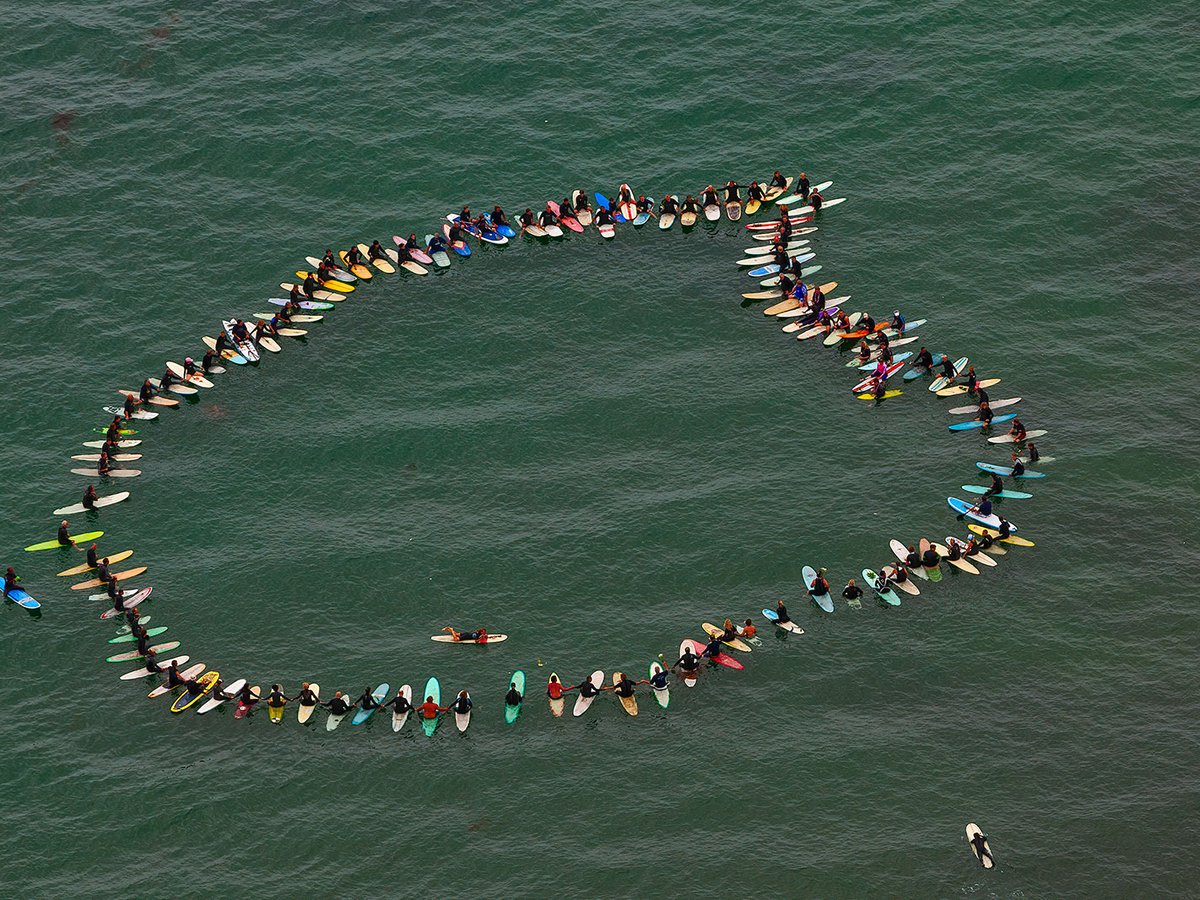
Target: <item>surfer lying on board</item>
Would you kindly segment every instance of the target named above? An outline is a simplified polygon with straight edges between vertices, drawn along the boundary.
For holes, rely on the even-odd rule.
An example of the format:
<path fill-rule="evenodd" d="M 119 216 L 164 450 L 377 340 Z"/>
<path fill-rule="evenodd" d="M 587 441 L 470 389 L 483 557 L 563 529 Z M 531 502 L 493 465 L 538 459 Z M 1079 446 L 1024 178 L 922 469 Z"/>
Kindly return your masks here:
<path fill-rule="evenodd" d="M 452 638 L 456 642 L 486 642 L 488 634 L 485 628 L 479 628 L 473 631 L 465 632 L 459 632 L 450 626 L 446 626 L 441 629 L 450 634 Z"/>
<path fill-rule="evenodd" d="M 987 848 L 988 836 L 979 831 L 971 838 L 970 842 L 976 851 L 982 866 L 985 856 L 994 866 L 995 860 Z"/>

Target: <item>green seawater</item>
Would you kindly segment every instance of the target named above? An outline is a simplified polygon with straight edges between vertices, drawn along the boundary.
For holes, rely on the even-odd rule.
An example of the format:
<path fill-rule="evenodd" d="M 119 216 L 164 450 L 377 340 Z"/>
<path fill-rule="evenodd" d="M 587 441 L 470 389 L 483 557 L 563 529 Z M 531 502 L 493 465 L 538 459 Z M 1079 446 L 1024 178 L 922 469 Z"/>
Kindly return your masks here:
<path fill-rule="evenodd" d="M 14 564 L 44 608 L 39 618 L 5 603 L 0 676 L 0 885 L 8 896 L 956 896 L 1195 896 L 1189 836 L 1200 822 L 1197 669 L 1197 360 L 1187 328 L 1194 315 L 1199 63 L 1194 4 L 797 4 L 237 5 L 178 7 L 101 1 L 7 6 L 0 69 L 3 126 L 0 399 L 8 428 L 0 447 L 0 567 Z M 756 284 L 732 264 L 752 242 L 740 223 L 636 229 L 482 248 L 440 275 L 376 277 L 297 341 L 142 428 L 142 458 L 130 501 L 72 524 L 105 529 L 104 548 L 134 549 L 155 624 L 225 678 L 358 693 L 381 682 L 470 690 L 477 704 L 469 732 L 392 733 L 387 715 L 327 732 L 232 712 L 174 716 L 103 660 L 116 629 L 57 573 L 80 557 L 19 550 L 54 533 L 52 509 L 75 501 L 87 480 L 67 472 L 123 389 L 202 349 L 222 317 L 257 313 L 310 252 L 430 230 L 465 203 L 517 213 L 574 190 L 696 193 L 710 182 L 766 176 L 775 168 L 835 181 L 811 246 L 853 309 L 928 319 L 918 342 L 994 374 L 1054 464 L 1003 510 L 1038 547 L 1014 549 L 980 577 L 952 573 L 899 606 L 817 612 L 798 585 L 803 565 L 825 565 L 835 586 L 889 560 L 888 541 L 966 533 L 944 502 L 1006 453 L 976 433 L 948 433 L 947 402 L 914 385 L 879 407 L 853 399 L 843 355 L 792 338 L 738 295 Z M 714 669 L 662 711 L 646 693 L 634 720 L 606 693 L 583 719 L 552 719 L 541 692 L 551 670 L 573 684 L 595 669 L 636 673 L 725 616 L 757 619 L 763 640 L 738 672 Z M 485 649 L 431 643 L 443 624 L 508 632 L 508 643 Z M 807 634 L 783 640 L 757 614 L 783 597 Z M 987 830 L 999 866 L 981 872 L 963 838 L 967 821 Z M 530 678 L 521 719 L 506 726 L 502 698 L 514 669 Z"/>

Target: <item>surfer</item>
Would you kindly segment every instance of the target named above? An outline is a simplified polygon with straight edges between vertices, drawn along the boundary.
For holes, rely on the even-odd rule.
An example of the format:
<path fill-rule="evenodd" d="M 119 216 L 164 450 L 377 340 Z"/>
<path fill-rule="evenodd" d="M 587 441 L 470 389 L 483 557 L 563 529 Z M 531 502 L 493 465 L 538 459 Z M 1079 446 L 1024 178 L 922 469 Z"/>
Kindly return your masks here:
<path fill-rule="evenodd" d="M 202 371 L 205 375 L 209 374 L 213 366 L 217 364 L 217 355 L 214 350 L 208 349 L 203 357 L 201 367 Z"/>
<path fill-rule="evenodd" d="M 926 347 L 922 346 L 916 355 L 913 366 L 914 370 L 923 369 L 927 372 L 933 368 L 933 364 L 932 355 Z"/>
<path fill-rule="evenodd" d="M 237 696 L 240 704 L 246 708 L 248 714 L 259 701 L 259 696 L 247 682 L 242 687 Z"/>
<path fill-rule="evenodd" d="M 701 654 L 702 657 L 711 660 L 722 653 L 722 643 L 720 637 L 714 637 L 709 640 Z"/>
<path fill-rule="evenodd" d="M 647 680 L 632 681 L 625 673 L 621 673 L 621 678 L 610 687 L 605 689 L 612 690 L 618 697 L 625 698 L 630 698 L 634 696 L 636 685 L 651 683 Z"/>
<path fill-rule="evenodd" d="M 942 372 L 942 376 L 946 379 L 948 383 L 952 383 L 956 377 L 956 373 L 954 365 L 949 359 L 947 355 L 942 353 L 939 365 Z"/>
<path fill-rule="evenodd" d="M 757 628 L 753 624 L 751 619 L 747 618 L 739 629 L 740 636 L 750 639 L 754 638 L 757 633 Z"/>
<path fill-rule="evenodd" d="M 88 567 L 93 569 L 98 567 L 99 563 L 99 559 L 97 551 L 97 543 L 93 542 L 88 548 L 86 552 L 86 558 Z"/>
<path fill-rule="evenodd" d="M 369 686 L 364 689 L 363 693 L 354 704 L 364 711 L 368 711 L 380 708 L 383 704 L 375 699 Z"/>
<path fill-rule="evenodd" d="M 184 681 L 180 673 L 177 660 L 172 659 L 170 663 L 163 673 L 166 677 L 166 688 L 171 689 L 180 686 Z"/>
<path fill-rule="evenodd" d="M 777 621 L 780 624 L 786 624 L 791 622 L 784 602 L 781 598 L 777 603 L 776 609 Z"/>
<path fill-rule="evenodd" d="M 536 218 L 529 207 L 519 216 L 519 222 L 522 228 L 525 229 L 534 226 L 536 223 Z"/>
<path fill-rule="evenodd" d="M 1010 522 L 1002 516 L 999 516 L 999 537 L 1002 539 L 1010 536 L 1012 532 L 1012 527 Z"/>
<path fill-rule="evenodd" d="M 498 229 L 502 226 L 509 226 L 509 221 L 505 212 L 499 205 L 496 205 L 491 214 L 491 220 L 494 228 Z M 569 203 L 566 207 L 569 208 Z"/>
<path fill-rule="evenodd" d="M 464 632 L 460 632 L 449 626 L 445 626 L 441 630 L 450 634 L 454 642 L 470 642 L 483 643 L 487 641 L 488 634 L 485 628 L 479 628 L 473 631 Z"/>
<path fill-rule="evenodd" d="M 890 320 L 890 325 L 897 333 L 901 335 L 904 333 L 906 325 L 906 319 L 901 313 L 899 309 L 895 309 Z"/>
<path fill-rule="evenodd" d="M 319 705 L 329 710 L 331 715 L 340 716 L 346 715 L 350 710 L 354 708 L 354 704 L 350 703 L 340 690 L 335 692 L 334 696 L 328 701 Z"/>
<path fill-rule="evenodd" d="M 106 447 L 101 449 L 97 463 L 97 471 L 98 475 L 103 476 L 109 473 L 113 467 Z"/>
<path fill-rule="evenodd" d="M 648 213 L 652 210 L 653 204 L 644 194 L 640 194 L 635 205 L 638 213 Z"/>
<path fill-rule="evenodd" d="M 659 691 L 667 690 L 669 686 L 669 674 L 667 670 L 660 667 L 659 671 L 650 677 L 647 683 L 651 684 L 652 690 Z"/>
<path fill-rule="evenodd" d="M 368 257 L 370 261 L 383 260 L 387 258 L 384 249 L 378 240 L 373 240 L 368 249 Z"/>
<path fill-rule="evenodd" d="M 1025 465 L 1019 456 L 1014 452 L 1012 455 L 1011 476 L 1019 476 L 1025 473 Z"/>
<path fill-rule="evenodd" d="M 271 689 L 266 698 L 266 703 L 269 710 L 279 710 L 278 716 L 282 717 L 282 711 L 286 705 L 288 699 L 284 693 L 280 684 L 272 684 Z"/>
<path fill-rule="evenodd" d="M 848 600 L 855 600 L 859 599 L 863 596 L 863 592 L 861 588 L 857 586 L 855 579 L 850 578 L 842 592 L 842 597 Z"/>
<path fill-rule="evenodd" d="M 138 404 L 138 401 L 131 395 L 127 394 L 124 399 L 123 406 L 123 413 L 126 420 L 130 419 L 135 411 Z"/>
<path fill-rule="evenodd" d="M 18 589 L 19 585 L 20 579 L 16 574 L 14 568 L 10 566 L 6 569 L 4 580 L 4 594 L 7 596 L 10 591 Z"/>
<path fill-rule="evenodd" d="M 679 210 L 679 203 L 672 195 L 668 195 L 663 198 L 660 210 L 661 214 L 666 215 L 677 215 Z"/>
<path fill-rule="evenodd" d="M 505 704 L 509 706 L 515 706 L 520 705 L 523 701 L 523 695 L 517 690 L 515 682 L 512 682 L 505 696 Z"/>
<path fill-rule="evenodd" d="M 740 203 L 739 187 L 734 181 L 730 180 L 725 184 L 725 199 L 726 205 L 733 203 Z"/>
<path fill-rule="evenodd" d="M 1013 442 L 1016 443 L 1024 440 L 1026 436 L 1027 432 L 1025 427 L 1019 418 L 1014 418 L 1008 433 L 1011 437 Z"/>
<path fill-rule="evenodd" d="M 991 497 L 1003 491 L 1004 487 L 1002 479 L 996 474 L 992 472 L 990 485 L 983 495 L 985 497 Z"/>
<path fill-rule="evenodd" d="M 396 696 L 384 705 L 391 707 L 394 715 L 405 715 L 412 711 L 414 707 L 408 699 L 402 692 L 397 692 Z"/>
<path fill-rule="evenodd" d="M 57 532 L 57 540 L 60 546 L 74 546 L 75 540 L 70 536 L 69 527 L 69 521 L 64 518 L 61 522 Z"/>
<path fill-rule="evenodd" d="M 990 404 L 985 402 L 980 405 L 977 418 L 982 424 L 983 429 L 989 427 L 994 419 L 994 414 L 990 407 Z"/>
<path fill-rule="evenodd" d="M 560 700 L 566 692 L 573 689 L 563 685 L 556 674 L 552 674 L 548 682 L 546 693 L 551 700 Z"/>
<path fill-rule="evenodd" d="M 304 295 L 310 300 L 314 299 L 315 291 L 319 285 L 317 280 L 313 273 L 309 272 L 306 275 L 301 286 Z M 220 338 L 218 336 L 218 343 Z"/>
<path fill-rule="evenodd" d="M 775 170 L 769 184 L 770 188 L 786 189 L 788 183 L 786 179 L 779 170 Z"/>
<path fill-rule="evenodd" d="M 762 202 L 766 194 L 756 180 L 752 180 L 747 189 L 747 194 L 748 200 Z"/>
<path fill-rule="evenodd" d="M 988 836 L 981 831 L 977 831 L 975 835 L 969 840 L 979 859 L 982 866 L 985 858 L 994 865 L 995 861 L 987 846 Z"/>
<path fill-rule="evenodd" d="M 819 212 L 824 201 L 823 196 L 818 191 L 814 190 L 806 197 L 807 201 L 812 207 L 814 213 Z"/>
<path fill-rule="evenodd" d="M 974 395 L 978 388 L 978 380 L 976 374 L 974 365 L 969 365 L 966 377 L 967 394 Z"/>
<path fill-rule="evenodd" d="M 470 698 L 466 690 L 462 690 L 446 710 L 452 710 L 457 714 L 469 714 L 473 707 L 473 702 Z"/>
<path fill-rule="evenodd" d="M 681 210 L 685 213 L 690 212 L 696 215 L 699 211 L 699 207 L 695 198 L 689 194 L 685 199 Z"/>
<path fill-rule="evenodd" d="M 1027 445 L 1026 450 L 1028 454 L 1030 465 L 1036 465 L 1040 458 L 1040 453 L 1033 442 L 1029 442 Z"/>
<path fill-rule="evenodd" d="M 923 551 L 921 558 L 922 565 L 927 568 L 937 568 L 940 563 L 940 558 L 937 552 L 930 546 L 927 550 Z"/>
<path fill-rule="evenodd" d="M 726 642 L 730 642 L 738 639 L 739 635 L 738 630 L 730 618 L 726 618 L 723 624 L 723 632 L 721 640 Z"/>

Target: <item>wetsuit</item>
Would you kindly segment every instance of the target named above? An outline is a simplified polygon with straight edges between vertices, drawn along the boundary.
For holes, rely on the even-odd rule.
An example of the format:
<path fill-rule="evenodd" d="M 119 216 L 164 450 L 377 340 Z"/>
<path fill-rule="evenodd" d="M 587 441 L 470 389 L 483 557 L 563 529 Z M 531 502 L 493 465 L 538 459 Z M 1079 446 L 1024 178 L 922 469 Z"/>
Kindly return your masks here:
<path fill-rule="evenodd" d="M 111 581 L 115 581 L 110 574 L 109 566 L 102 561 L 96 566 L 96 578 L 103 583 L 107 583 Z"/>
<path fill-rule="evenodd" d="M 903 334 L 906 326 L 905 316 L 898 314 L 892 316 L 890 323 L 891 327 L 896 330 L 899 334 Z"/>
<path fill-rule="evenodd" d="M 85 491 L 81 502 L 85 509 L 91 509 L 95 507 L 95 502 L 98 498 L 98 497 L 93 487 L 89 486 Z"/>
<path fill-rule="evenodd" d="M 368 255 L 370 260 L 384 259 L 386 255 L 378 240 L 372 242 L 369 248 Z"/>
<path fill-rule="evenodd" d="M 598 695 L 600 691 L 589 678 L 582 681 L 578 687 L 581 697 L 588 698 L 592 698 Z"/>
<path fill-rule="evenodd" d="M 798 193 L 800 193 L 802 199 L 807 200 L 809 196 L 810 188 L 810 182 L 806 175 L 802 174 L 797 180 L 796 184 Z"/>
<path fill-rule="evenodd" d="M 465 714 L 470 712 L 474 704 L 469 697 L 457 696 L 451 705 L 451 709 L 457 714 Z"/>
<path fill-rule="evenodd" d="M 1028 444 L 1027 450 L 1029 455 L 1030 463 L 1035 464 L 1040 460 L 1040 453 L 1034 444 Z"/>
<path fill-rule="evenodd" d="M 310 272 L 305 278 L 302 284 L 301 288 L 304 294 L 311 300 L 318 285 L 318 281 Z"/>
<path fill-rule="evenodd" d="M 653 689 L 660 691 L 668 688 L 668 674 L 666 670 L 661 670 L 652 676 L 649 680 Z"/>
<path fill-rule="evenodd" d="M 750 200 L 757 200 L 762 201 L 765 195 L 765 193 L 755 180 L 753 181 L 748 188 L 748 193 L 747 195 Z"/>
<path fill-rule="evenodd" d="M 999 529 L 1000 537 L 1003 538 L 1010 536 L 1011 532 L 1011 525 L 1007 520 L 1002 517 L 1000 517 Z"/>
<path fill-rule="evenodd" d="M 391 707 L 394 714 L 403 715 L 412 711 L 413 707 L 409 700 L 402 694 L 398 693 L 387 705 Z"/>
<path fill-rule="evenodd" d="M 787 623 L 791 621 L 789 617 L 785 606 L 781 603 L 779 603 L 776 608 L 777 620 L 780 623 Z"/>
<path fill-rule="evenodd" d="M 140 655 L 145 656 L 150 653 L 150 640 L 143 629 L 142 633 L 136 636 L 135 643 L 138 651 Z"/>
<path fill-rule="evenodd" d="M 514 688 L 510 688 L 505 697 L 505 705 L 512 706 L 520 705 L 523 701 L 523 695 Z"/>
<path fill-rule="evenodd" d="M 737 185 L 732 183 L 730 183 L 724 187 L 726 198 L 726 203 L 732 203 L 741 201 Z"/>
<path fill-rule="evenodd" d="M 950 542 L 950 543 L 947 549 L 947 559 L 954 561 L 961 559 L 962 553 L 960 546 L 955 542 Z"/>
<path fill-rule="evenodd" d="M 704 658 L 712 659 L 717 655 L 723 652 L 721 642 L 718 638 L 713 638 L 707 644 L 701 654 Z"/>
<path fill-rule="evenodd" d="M 842 596 L 847 599 L 860 599 L 863 595 L 863 591 L 856 585 L 847 584 L 847 585 L 842 592 Z"/>
<path fill-rule="evenodd" d="M 165 671 L 167 687 L 172 688 L 176 687 L 183 683 L 183 679 L 176 663 L 172 663 Z"/>
<path fill-rule="evenodd" d="M 204 374 L 208 374 L 211 370 L 212 366 L 216 363 L 216 355 L 213 350 L 209 349 L 203 357 L 201 366 Z"/>
<path fill-rule="evenodd" d="M 664 214 L 676 214 L 678 211 L 679 205 L 673 196 L 668 195 L 663 200 L 661 206 L 661 212 Z"/>
<path fill-rule="evenodd" d="M 923 552 L 921 559 L 922 563 L 925 567 L 934 568 L 938 565 L 940 558 L 937 552 L 931 548 Z"/>
<path fill-rule="evenodd" d="M 971 838 L 971 843 L 979 855 L 981 866 L 985 857 L 994 864 L 994 859 L 986 847 L 987 840 L 987 836 L 980 832 Z"/>
<path fill-rule="evenodd" d="M 699 658 L 691 649 L 687 649 L 676 662 L 675 665 L 684 671 L 689 673 L 694 672 L 699 668 Z"/>
<path fill-rule="evenodd" d="M 266 703 L 269 709 L 281 709 L 286 705 L 287 699 L 281 690 L 274 689 L 266 696 Z"/>
<path fill-rule="evenodd" d="M 98 554 L 94 546 L 87 548 L 86 555 L 87 564 L 91 568 L 96 568 L 99 564 Z"/>
<path fill-rule="evenodd" d="M 979 411 L 978 417 L 980 421 L 984 423 L 984 427 L 989 426 L 994 418 L 994 414 L 989 406 L 984 406 Z"/>
<path fill-rule="evenodd" d="M 70 546 L 74 543 L 70 536 L 68 526 L 64 525 L 60 525 L 57 532 L 57 540 L 60 545 Z"/>
<path fill-rule="evenodd" d="M 819 211 L 823 203 L 824 198 L 817 192 L 813 191 L 806 199 L 813 208 L 814 213 Z"/>
<path fill-rule="evenodd" d="M 943 357 L 940 366 L 943 376 L 949 379 L 952 379 L 956 377 L 955 367 L 952 361 L 947 357 Z"/>
<path fill-rule="evenodd" d="M 770 187 L 786 188 L 787 182 L 784 176 L 782 176 L 780 172 L 776 171 L 773 175 L 770 183 Z"/>
<path fill-rule="evenodd" d="M 556 224 L 558 218 L 549 210 L 543 210 L 539 218 L 539 224 L 543 227 L 550 225 Z"/>
<path fill-rule="evenodd" d="M 973 368 L 968 372 L 966 384 L 968 394 L 975 394 L 977 390 L 978 384 L 977 376 Z"/>
<path fill-rule="evenodd" d="M 352 707 L 350 703 L 343 697 L 335 697 L 322 706 L 326 706 L 333 715 L 346 715 Z"/>
<path fill-rule="evenodd" d="M 634 683 L 626 675 L 614 685 L 614 692 L 619 697 L 628 698 L 634 696 Z"/>
<path fill-rule="evenodd" d="M 932 369 L 933 365 L 932 355 L 926 348 L 922 348 L 914 360 L 914 368 L 924 367 L 926 369 Z"/>
<path fill-rule="evenodd" d="M 1012 475 L 1017 476 L 1025 473 L 1026 470 L 1024 465 L 1020 459 L 1014 459 L 1012 466 Z"/>
<path fill-rule="evenodd" d="M 374 699 L 371 691 L 367 688 L 355 703 L 363 710 L 373 710 L 383 705 Z"/>
<path fill-rule="evenodd" d="M 993 505 L 990 499 L 985 498 L 981 500 L 976 511 L 981 516 L 990 516 L 993 511 Z"/>

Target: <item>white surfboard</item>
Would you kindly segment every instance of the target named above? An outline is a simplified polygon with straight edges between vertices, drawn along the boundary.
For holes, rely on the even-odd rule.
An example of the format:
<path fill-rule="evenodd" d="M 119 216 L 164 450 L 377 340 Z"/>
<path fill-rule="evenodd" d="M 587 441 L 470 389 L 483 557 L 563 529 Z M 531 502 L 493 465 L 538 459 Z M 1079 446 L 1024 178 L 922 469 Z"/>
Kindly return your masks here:
<path fill-rule="evenodd" d="M 990 869 L 994 867 L 994 862 L 991 858 L 982 857 L 978 850 L 972 842 L 975 837 L 982 834 L 981 829 L 974 823 L 968 823 L 965 828 L 966 838 L 974 856 L 981 864 L 983 868 Z M 984 843 L 984 847 L 990 857 L 991 852 L 990 848 L 990 844 L 985 838 Z"/>
<path fill-rule="evenodd" d="M 408 711 L 400 715 L 393 710 L 392 719 L 392 727 L 394 732 L 400 732 L 406 723 L 409 716 Z M 412 688 L 410 684 L 404 684 L 400 689 L 400 694 L 406 698 L 411 706 Z"/>
<path fill-rule="evenodd" d="M 119 680 L 132 680 L 157 674 L 144 667 L 121 675 Z M 186 655 L 182 655 L 168 660 L 161 661 L 160 665 L 165 669 L 173 662 L 180 665 L 188 661 L 190 657 Z"/>
<path fill-rule="evenodd" d="M 471 718 L 471 711 L 469 710 L 465 713 L 455 712 L 455 722 L 457 730 L 461 733 L 465 732 L 469 726 Z M 468 691 L 466 699 L 470 699 L 470 695 Z M 457 701 L 457 694 L 455 699 Z"/>
<path fill-rule="evenodd" d="M 586 698 L 581 695 L 576 700 L 573 710 L 573 717 L 581 717 L 593 703 L 595 697 L 588 697 Z M 588 679 L 596 688 L 602 688 L 604 681 L 604 672 L 601 670 L 595 670 Z"/>
<path fill-rule="evenodd" d="M 227 698 L 213 696 L 202 705 L 197 711 L 197 715 L 202 715 L 215 709 L 227 702 Z M 232 696 L 236 696 L 246 684 L 246 678 L 238 678 L 230 684 L 222 688 L 222 693 Z"/>
<path fill-rule="evenodd" d="M 114 494 L 100 497 L 94 502 L 93 508 L 101 508 L 113 505 L 127 499 L 130 495 L 130 491 L 122 491 Z M 52 515 L 67 515 L 86 512 L 86 509 L 81 502 L 75 504 L 57 509 L 53 511 Z"/>

